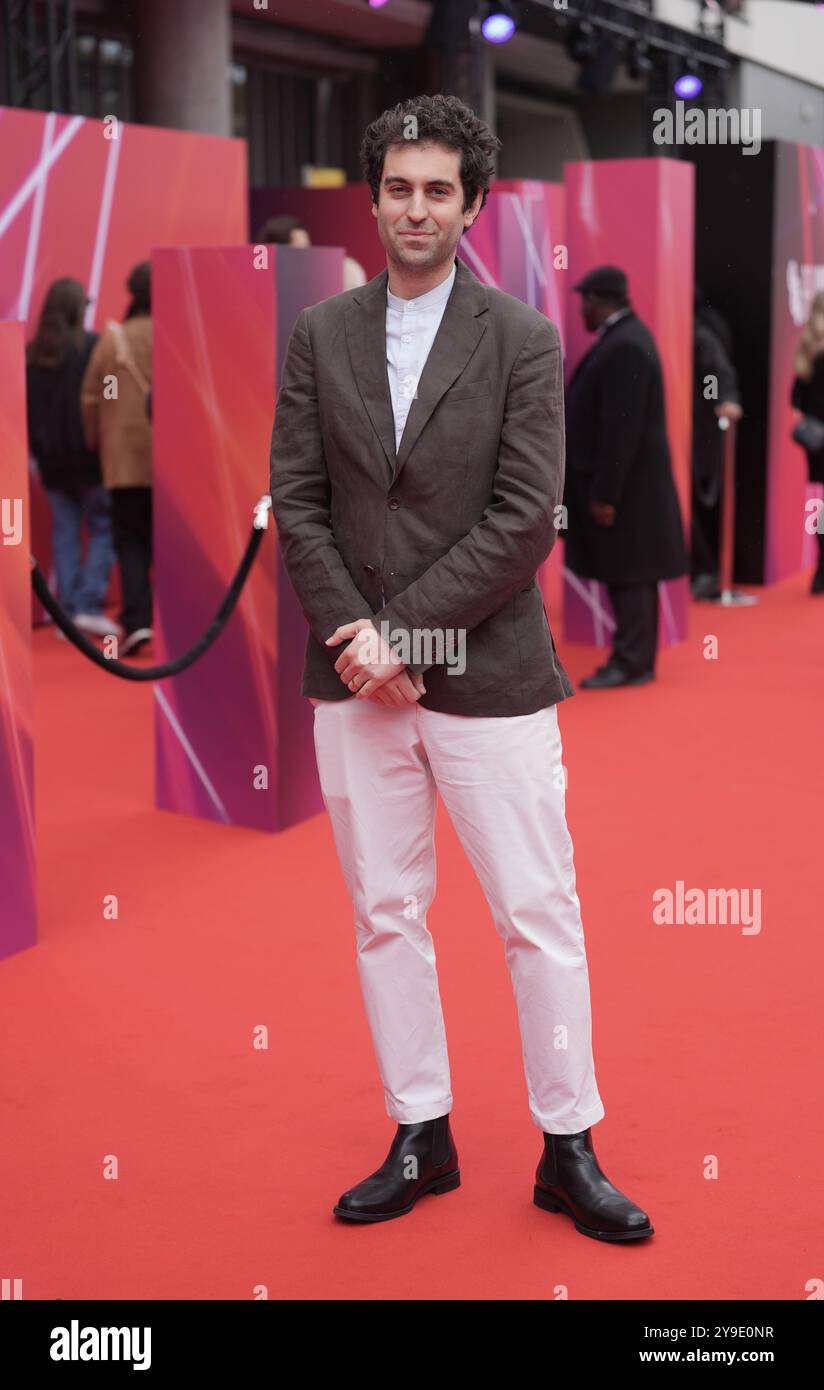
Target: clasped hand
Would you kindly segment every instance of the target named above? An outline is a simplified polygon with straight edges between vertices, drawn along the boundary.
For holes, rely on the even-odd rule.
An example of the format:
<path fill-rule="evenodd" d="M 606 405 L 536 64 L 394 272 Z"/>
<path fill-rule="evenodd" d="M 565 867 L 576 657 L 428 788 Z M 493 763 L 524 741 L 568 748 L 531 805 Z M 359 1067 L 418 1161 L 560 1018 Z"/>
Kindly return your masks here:
<path fill-rule="evenodd" d="M 415 702 L 425 691 L 422 677 L 419 673 L 409 672 L 369 619 L 361 618 L 339 626 L 325 641 L 326 646 L 335 646 L 349 638 L 348 644 L 335 663 L 335 668 L 344 684 L 359 698 L 371 698 L 377 702 L 391 705 Z M 374 660 L 376 643 L 379 656 Z"/>

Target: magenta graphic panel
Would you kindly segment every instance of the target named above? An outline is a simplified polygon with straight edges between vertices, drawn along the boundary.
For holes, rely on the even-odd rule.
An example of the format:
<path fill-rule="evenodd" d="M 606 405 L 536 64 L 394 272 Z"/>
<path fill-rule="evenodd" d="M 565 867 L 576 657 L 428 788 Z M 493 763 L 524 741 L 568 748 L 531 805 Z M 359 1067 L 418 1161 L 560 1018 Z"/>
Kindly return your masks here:
<path fill-rule="evenodd" d="M 571 289 L 590 269 L 602 264 L 619 265 L 627 274 L 633 307 L 655 337 L 663 368 L 669 445 L 685 530 L 688 534 L 690 505 L 694 187 L 694 168 L 686 162 L 655 158 L 577 162 L 565 165 L 566 233 L 569 249 L 569 270 L 567 280 L 567 375 L 593 341 L 580 320 L 580 296 Z M 581 580 L 565 570 L 564 605 L 564 636 L 600 646 L 608 646 L 614 622 L 605 586 Z M 660 639 L 663 646 L 682 640 L 686 633 L 688 578 L 660 583 Z"/>
<path fill-rule="evenodd" d="M 300 308 L 341 291 L 343 257 L 339 250 L 268 247 L 269 266 L 259 266 L 250 247 L 159 249 L 153 253 L 155 385 L 154 400 L 154 521 L 156 661 L 165 662 L 185 652 L 211 623 L 232 581 L 250 535 L 254 506 L 269 492 L 268 461 L 277 385 L 286 344 Z M 160 808 L 270 831 L 283 828 L 323 809 L 314 757 L 311 704 L 299 691 L 308 628 L 279 558 L 271 513 L 270 524 L 234 614 L 216 643 L 188 670 L 156 684 L 156 802 Z"/>
<path fill-rule="evenodd" d="M 793 359 L 816 290 L 824 288 L 824 149 L 781 143 L 776 143 L 773 199 L 772 329 L 769 347 L 769 413 L 764 581 L 771 584 L 816 561 L 816 538 L 805 530 L 805 502 L 820 492 L 820 486 L 809 483 L 806 455 L 790 438 L 797 414 L 790 405 L 790 390 L 795 373 Z"/>
<path fill-rule="evenodd" d="M 115 128 L 90 118 L 0 107 L 0 319 L 23 320 L 31 337 L 47 287 L 56 278 L 70 275 L 83 283 L 91 300 L 86 326 L 99 332 L 110 317 L 121 318 L 128 300 L 124 280 L 134 264 L 149 258 L 153 245 L 246 243 L 248 201 L 245 141 L 119 122 L 116 138 L 107 138 Z M 50 580 L 51 548 L 49 511 L 38 475 L 32 477 L 32 547 L 45 576 Z M 34 621 L 44 620 L 42 606 L 34 599 Z"/>
<path fill-rule="evenodd" d="M 564 310 L 567 271 L 563 267 L 565 240 L 565 196 L 562 186 L 533 180 L 503 180 L 495 183 L 477 223 L 460 240 L 460 255 L 481 281 L 516 297 L 547 315 L 558 327 L 563 348 L 565 340 Z M 550 624 L 557 624 L 562 602 L 563 547 L 558 541 L 538 575 Z"/>
<path fill-rule="evenodd" d="M 5 958 L 34 944 L 37 935 L 32 668 L 31 661 L 31 591 L 30 534 L 23 324 L 0 323 L 0 564 L 0 886 L 0 958 Z"/>
<path fill-rule="evenodd" d="M 562 186 L 533 180 L 500 180 L 495 183 L 477 223 L 461 238 L 460 255 L 484 283 L 492 284 L 546 314 L 559 328 L 562 344 L 565 340 L 564 310 L 567 273 L 564 268 L 565 226 L 565 194 Z"/>

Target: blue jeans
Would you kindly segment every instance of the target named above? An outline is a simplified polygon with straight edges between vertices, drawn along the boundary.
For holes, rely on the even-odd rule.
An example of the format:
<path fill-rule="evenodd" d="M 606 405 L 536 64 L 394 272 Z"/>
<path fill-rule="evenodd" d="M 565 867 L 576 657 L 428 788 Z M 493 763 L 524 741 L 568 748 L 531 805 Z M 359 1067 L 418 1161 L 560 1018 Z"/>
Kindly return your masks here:
<path fill-rule="evenodd" d="M 52 544 L 59 602 L 69 615 L 102 613 L 107 594 L 114 553 L 112 535 L 111 498 L 107 489 L 100 484 L 79 484 L 72 490 L 46 489 L 52 515 Z M 81 559 L 81 525 L 85 518 L 89 540 L 85 559 Z"/>

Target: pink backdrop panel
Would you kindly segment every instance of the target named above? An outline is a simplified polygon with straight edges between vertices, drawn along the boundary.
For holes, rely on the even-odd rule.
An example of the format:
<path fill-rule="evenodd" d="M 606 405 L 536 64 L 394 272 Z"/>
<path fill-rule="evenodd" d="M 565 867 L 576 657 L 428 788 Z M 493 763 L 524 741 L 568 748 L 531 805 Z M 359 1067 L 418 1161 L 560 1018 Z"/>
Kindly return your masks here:
<path fill-rule="evenodd" d="M 30 605 L 31 599 L 30 534 L 23 325 L 18 323 L 0 323 L 0 596 L 0 886 L 0 959 L 34 945 L 37 935 L 32 666 Z"/>
<path fill-rule="evenodd" d="M 267 219 L 276 214 L 291 214 L 300 218 L 308 231 L 312 245 L 327 247 L 340 247 L 363 266 L 368 281 L 385 267 L 385 253 L 377 232 L 377 223 L 371 212 L 371 195 L 366 182 L 353 182 L 340 188 L 316 189 L 297 187 L 253 189 L 250 194 L 250 235 L 253 242 Z"/>
<path fill-rule="evenodd" d="M 23 319 L 30 337 L 48 284 L 60 276 L 79 278 L 91 298 L 87 326 L 100 331 L 109 317 L 121 318 L 128 298 L 123 281 L 134 264 L 149 258 L 152 246 L 246 242 L 248 203 L 245 141 L 121 123 L 116 128 L 85 117 L 0 108 L 0 319 Z M 32 478 L 32 523 L 32 547 L 52 588 L 50 521 L 38 476 Z M 46 619 L 40 603 L 33 599 L 34 621 Z M 114 579 L 110 598 L 117 593 Z"/>
<path fill-rule="evenodd" d="M 793 361 L 798 339 L 807 320 L 814 292 L 823 282 L 817 280 L 816 269 L 824 265 L 824 149 L 782 143 L 777 144 L 773 210 L 774 223 L 771 314 L 769 432 L 767 467 L 767 521 L 764 576 L 766 584 L 775 582 L 816 561 L 816 539 L 805 530 L 805 502 L 820 491 L 820 486 L 809 484 L 806 456 L 790 437 L 797 416 L 789 401 L 794 372 Z"/>
<path fill-rule="evenodd" d="M 616 264 L 626 271 L 633 307 L 655 337 L 664 377 L 668 434 L 674 475 L 686 531 L 689 526 L 691 460 L 694 167 L 686 162 L 653 158 L 578 162 L 565 165 L 566 221 L 569 261 L 567 288 L 567 375 L 592 342 L 580 318 L 580 296 L 571 289 L 587 271 L 601 264 Z M 566 638 L 606 646 L 614 623 L 605 586 L 582 581 L 565 570 L 564 631 Z M 663 646 L 683 639 L 686 634 L 688 578 L 660 584 L 660 635 Z"/>
<path fill-rule="evenodd" d="M 486 207 L 476 226 L 462 240 L 461 245 L 475 245 L 476 236 L 483 233 L 484 217 L 489 210 L 497 227 L 498 253 L 496 281 L 498 287 L 545 313 L 558 327 L 565 348 L 566 268 L 565 190 L 563 185 L 531 180 L 498 180 L 494 184 Z M 484 278 L 469 256 L 464 256 L 480 278 Z"/>
<path fill-rule="evenodd" d="M 563 348 L 565 336 L 566 271 L 563 267 L 565 246 L 565 194 L 562 186 L 531 180 L 502 180 L 495 183 L 482 213 L 476 223 L 460 241 L 460 256 L 482 281 L 518 298 L 547 315 L 558 327 Z M 551 626 L 556 625 L 562 604 L 563 547 L 557 541 L 538 576 Z"/>
<path fill-rule="evenodd" d="M 330 249 L 268 248 L 269 265 L 260 266 L 251 247 L 159 249 L 153 255 L 155 340 L 154 411 L 155 478 L 154 491 L 155 617 L 157 662 L 164 662 L 184 653 L 210 624 L 228 590 L 249 538 L 254 505 L 269 492 L 268 461 L 277 383 L 285 346 L 300 308 L 341 291 L 342 254 Z M 271 513 L 270 524 L 235 611 L 217 642 L 189 669 L 156 685 L 156 802 L 160 808 L 270 831 L 283 828 L 323 809 L 314 759 L 311 704 L 299 693 L 307 626 L 279 558 Z"/>
<path fill-rule="evenodd" d="M 460 239 L 459 254 L 484 283 L 492 284 L 547 312 L 563 332 L 564 272 L 553 267 L 552 248 L 564 242 L 564 187 L 532 180 L 500 180 L 493 184 L 486 205 L 473 228 Z M 339 246 L 362 265 L 369 280 L 385 267 L 386 257 L 371 210 L 370 192 L 366 183 L 352 183 L 338 189 L 275 188 L 250 191 L 252 240 L 271 215 L 289 213 L 302 218 L 314 246 Z M 508 247 L 505 256 L 500 252 L 504 238 Z M 515 235 L 507 228 L 513 223 Z"/>

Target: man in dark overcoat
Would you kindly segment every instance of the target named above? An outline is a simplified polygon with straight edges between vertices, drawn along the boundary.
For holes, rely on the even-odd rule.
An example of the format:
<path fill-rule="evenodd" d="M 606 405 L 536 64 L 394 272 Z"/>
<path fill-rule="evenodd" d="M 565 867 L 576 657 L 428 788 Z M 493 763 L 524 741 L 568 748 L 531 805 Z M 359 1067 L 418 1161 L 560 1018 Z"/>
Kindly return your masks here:
<path fill-rule="evenodd" d="M 582 688 L 601 689 L 646 683 L 654 678 L 659 623 L 658 582 L 686 574 L 689 566 L 680 508 L 672 472 L 666 427 L 662 369 L 653 336 L 633 311 L 628 295 L 626 274 L 615 266 L 597 267 L 573 288 L 581 294 L 581 311 L 586 328 L 599 336 L 569 378 L 566 393 L 567 466 L 564 502 L 567 508 L 566 565 L 576 575 L 605 582 L 616 620 L 612 652 L 607 662 L 580 684 Z"/>

